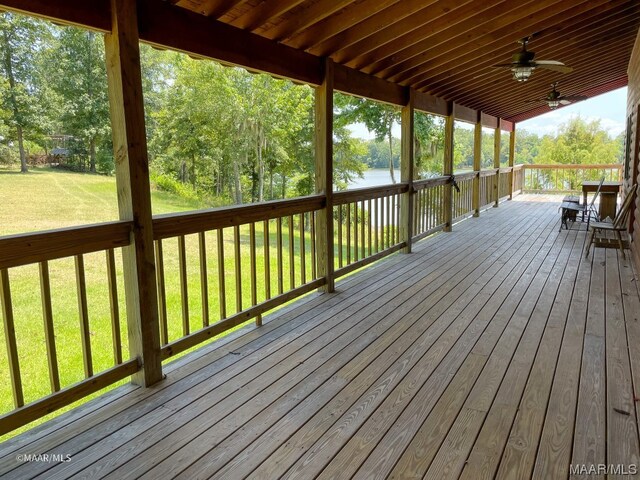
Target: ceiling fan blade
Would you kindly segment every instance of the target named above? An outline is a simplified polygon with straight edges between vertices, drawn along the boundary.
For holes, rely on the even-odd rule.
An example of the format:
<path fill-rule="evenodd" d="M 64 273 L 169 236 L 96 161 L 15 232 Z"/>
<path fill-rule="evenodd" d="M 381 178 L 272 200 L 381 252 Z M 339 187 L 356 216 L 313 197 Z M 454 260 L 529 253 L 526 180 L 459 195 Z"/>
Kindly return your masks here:
<path fill-rule="evenodd" d="M 547 100 L 545 99 L 531 99 L 529 100 L 525 100 L 524 103 L 530 103 L 543 102 Z"/>
<path fill-rule="evenodd" d="M 533 63 L 535 63 L 538 65 L 566 65 L 563 63 L 558 61 L 548 60 L 537 60 Z"/>
<path fill-rule="evenodd" d="M 559 72 L 564 73 L 571 73 L 574 69 L 563 64 L 553 64 L 547 63 L 533 62 L 535 65 L 537 67 Z"/>
<path fill-rule="evenodd" d="M 581 95 L 566 95 L 568 96 L 563 96 L 562 95 L 561 100 L 566 100 L 570 102 L 576 102 L 584 100 L 586 100 L 588 97 Z"/>
<path fill-rule="evenodd" d="M 568 105 L 572 103 L 571 101 L 566 99 L 567 98 L 561 98 L 560 100 L 559 98 L 559 103 L 563 105 Z"/>
<path fill-rule="evenodd" d="M 512 68 L 513 66 L 512 62 L 507 64 L 503 64 L 495 65 L 490 66 L 493 68 Z"/>

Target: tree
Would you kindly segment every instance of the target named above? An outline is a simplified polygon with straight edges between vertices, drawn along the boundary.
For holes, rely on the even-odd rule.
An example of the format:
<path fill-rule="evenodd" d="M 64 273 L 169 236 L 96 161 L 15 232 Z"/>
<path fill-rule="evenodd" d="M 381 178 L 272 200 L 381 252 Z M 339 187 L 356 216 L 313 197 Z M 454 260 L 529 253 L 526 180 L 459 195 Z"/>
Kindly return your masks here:
<path fill-rule="evenodd" d="M 415 174 L 416 178 L 423 178 L 442 174 L 444 163 L 444 118 L 420 112 L 416 112 L 414 119 L 414 153 L 416 170 Z"/>
<path fill-rule="evenodd" d="M 76 153 L 89 157 L 89 170 L 95 174 L 99 147 L 110 150 L 110 123 L 104 47 L 101 35 L 97 35 L 93 32 L 76 28 L 65 27 L 56 30 L 54 47 L 48 52 L 46 66 L 52 87 L 60 99 L 59 116 L 65 133 L 76 138 Z"/>
<path fill-rule="evenodd" d="M 42 48 L 42 37 L 38 32 L 46 30 L 42 23 L 37 20 L 3 11 L 0 15 L 0 29 L 1 71 L 6 82 L 0 90 L 3 110 L 9 114 L 4 118 L 7 123 L 7 141 L 17 141 L 21 168 L 23 174 L 28 171 L 25 147 L 25 139 L 30 136 L 36 136 L 39 130 L 39 120 L 41 116 L 41 103 L 37 101 L 37 83 L 36 70 L 33 64 L 33 55 Z"/>
<path fill-rule="evenodd" d="M 338 116 L 334 124 L 338 126 L 345 126 L 352 123 L 362 122 L 370 132 L 374 133 L 377 140 L 387 140 L 389 149 L 389 165 L 390 175 L 393 183 L 396 183 L 394 171 L 393 158 L 393 137 L 392 130 L 394 125 L 400 123 L 401 115 L 399 109 L 396 107 L 368 100 L 363 98 L 337 94 L 335 97 L 335 104 L 338 110 Z"/>

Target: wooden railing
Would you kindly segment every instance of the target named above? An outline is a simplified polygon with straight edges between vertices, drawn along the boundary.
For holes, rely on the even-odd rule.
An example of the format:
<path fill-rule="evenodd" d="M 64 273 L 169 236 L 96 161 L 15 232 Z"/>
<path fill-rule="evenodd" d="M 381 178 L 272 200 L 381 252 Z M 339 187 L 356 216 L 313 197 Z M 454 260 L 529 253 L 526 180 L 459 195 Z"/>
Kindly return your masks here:
<path fill-rule="evenodd" d="M 498 173 L 499 189 L 499 199 L 503 199 L 509 197 L 512 191 L 512 172 L 512 168 L 506 167 L 508 168 L 501 168 Z"/>
<path fill-rule="evenodd" d="M 513 185 L 512 195 L 516 195 L 523 192 L 524 184 L 524 165 L 515 165 L 512 170 L 512 187 Z"/>
<path fill-rule="evenodd" d="M 444 228 L 446 222 L 445 215 L 445 189 L 449 188 L 451 181 L 449 177 L 439 177 L 431 179 L 427 179 L 414 182 L 413 186 L 414 192 L 414 201 L 413 236 L 413 240 L 416 241 Z"/>
<path fill-rule="evenodd" d="M 453 220 L 454 222 L 470 215 L 474 213 L 473 198 L 473 186 L 474 180 L 477 176 L 477 172 L 469 172 L 471 173 L 458 174 L 454 176 L 459 190 L 455 189 L 453 191 Z"/>
<path fill-rule="evenodd" d="M 0 435 L 14 429 L 128 377 L 140 369 L 138 358 L 129 358 L 122 346 L 123 342 L 119 304 L 118 277 L 122 274 L 115 258 L 122 256 L 121 248 L 130 245 L 132 222 L 121 221 L 96 225 L 29 234 L 0 237 L 0 295 L 7 356 L 1 363 L 7 365 L 14 410 L 0 417 Z M 110 338 L 93 338 L 92 326 L 97 319 L 91 318 L 92 306 L 88 301 L 88 285 L 91 281 L 92 289 L 95 283 L 102 283 L 108 296 L 110 317 Z M 70 326 L 68 321 L 73 312 L 64 311 L 57 317 L 54 300 L 73 295 L 71 288 L 75 290 L 77 301 L 77 324 Z M 46 364 L 49 380 L 49 395 L 40 393 L 42 386 L 32 382 L 26 385 L 23 370 L 31 371 Z M 23 344 L 28 342 L 24 335 L 43 339 L 45 346 L 42 359 L 35 356 L 40 352 L 26 350 Z M 103 349 L 110 340 L 111 361 L 96 356 L 94 349 L 98 341 Z M 68 364 L 76 352 L 81 357 L 82 371 L 72 372 Z M 32 306 L 37 294 L 41 307 L 41 318 L 38 322 L 36 308 L 24 308 L 21 304 L 27 302 Z M 57 282 L 52 279 L 52 269 L 56 272 L 55 279 L 75 279 L 75 284 L 69 285 L 72 280 Z M 79 344 L 71 345 L 63 340 L 71 338 L 78 339 Z M 95 251 L 103 254 L 103 263 L 95 255 Z M 61 259 L 72 257 L 73 264 Z M 91 261 L 86 264 L 85 257 L 90 257 Z M 92 279 L 87 281 L 87 271 Z M 16 315 L 16 308 L 22 314 Z"/>
<path fill-rule="evenodd" d="M 333 214 L 335 226 L 334 258 L 335 276 L 339 277 L 401 249 L 406 244 L 400 241 L 399 214 L 400 196 L 408 191 L 408 184 L 401 183 L 396 185 L 359 189 L 334 193 L 334 210 Z"/>
<path fill-rule="evenodd" d="M 154 235 L 162 358 L 166 359 L 254 318 L 259 326 L 263 313 L 317 288 L 325 283 L 325 278 L 317 278 L 316 259 L 315 212 L 324 206 L 324 195 L 306 197 L 182 214 L 174 214 L 154 217 Z M 167 269 L 178 275 L 166 276 Z M 167 279 L 177 279 L 170 283 Z"/>
<path fill-rule="evenodd" d="M 568 193 L 581 191 L 581 185 L 584 180 L 593 181 L 598 180 L 604 176 L 606 181 L 620 181 L 622 174 L 622 166 L 618 164 L 614 165 L 523 165 L 523 178 L 522 189 L 524 192 L 539 193 Z"/>
<path fill-rule="evenodd" d="M 496 170 L 484 170 L 479 173 L 479 208 L 481 209 L 491 205 L 495 203 L 494 195 L 494 178 L 496 174 Z"/>

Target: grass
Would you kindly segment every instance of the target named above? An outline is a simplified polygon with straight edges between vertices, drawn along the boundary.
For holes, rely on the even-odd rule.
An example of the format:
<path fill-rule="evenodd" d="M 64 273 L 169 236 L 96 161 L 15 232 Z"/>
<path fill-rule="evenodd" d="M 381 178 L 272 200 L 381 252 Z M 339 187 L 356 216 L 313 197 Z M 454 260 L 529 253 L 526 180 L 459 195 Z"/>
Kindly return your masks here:
<path fill-rule="evenodd" d="M 0 190 L 3 200 L 0 210 L 0 235 L 19 233 L 115 220 L 117 216 L 115 179 L 111 177 L 63 172 L 46 169 L 34 169 L 28 175 L 0 171 Z M 9 270 L 22 382 L 26 404 L 50 394 L 50 385 L 42 315 L 38 265 L 27 265 Z M 75 267 L 73 257 L 49 261 L 55 336 L 61 384 L 63 388 L 84 379 L 83 357 L 81 349 Z M 110 307 L 108 294 L 106 264 L 104 251 L 84 255 L 92 353 L 94 372 L 102 371 L 114 365 Z M 169 341 L 182 337 L 182 302 L 180 291 L 177 238 L 163 241 Z M 191 332 L 203 327 L 199 249 L 197 234 L 185 237 L 186 251 L 189 323 Z M 217 240 L 215 232 L 206 232 L 208 293 L 211 324 L 219 319 L 219 265 L 217 259 Z M 226 228 L 223 237 L 225 261 L 223 265 L 225 281 L 227 316 L 236 312 L 234 241 L 233 228 Z M 241 246 L 241 296 L 243 309 L 251 304 L 250 287 L 249 225 L 240 228 Z M 164 192 L 152 191 L 153 214 L 199 209 L 201 205 Z M 3 347 L 0 351 L 0 414 L 13 410 L 12 394 L 6 351 Z M 121 252 L 116 250 L 122 351 L 124 359 L 128 358 L 128 349 Z M 257 265 L 258 277 L 256 282 L 258 302 L 265 300 L 263 225 L 260 221 L 256 226 Z M 271 296 L 278 294 L 276 235 L 276 221 L 270 221 Z M 283 260 L 282 273 L 284 292 L 291 288 L 289 264 L 289 230 L 286 218 L 283 224 Z M 299 219 L 295 219 L 293 236 L 295 285 L 301 285 Z M 311 277 L 310 233 L 306 231 L 305 240 L 307 282 Z M 30 424 L 29 428 L 73 407 L 73 405 Z M 0 439 L 4 439 L 23 431 L 25 427 Z M 83 400 L 98 396 L 101 392 Z"/>

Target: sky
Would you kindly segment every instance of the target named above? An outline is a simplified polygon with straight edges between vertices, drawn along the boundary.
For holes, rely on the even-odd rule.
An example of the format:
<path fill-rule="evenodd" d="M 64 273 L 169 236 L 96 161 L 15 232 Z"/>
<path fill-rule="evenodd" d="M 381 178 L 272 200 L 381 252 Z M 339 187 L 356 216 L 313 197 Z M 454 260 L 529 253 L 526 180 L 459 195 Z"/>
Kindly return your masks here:
<path fill-rule="evenodd" d="M 566 122 L 572 117 L 579 116 L 586 121 L 590 121 L 599 119 L 602 126 L 613 138 L 626 130 L 626 122 L 627 88 L 625 87 L 589 99 L 554 110 L 534 118 L 516 124 L 516 130 L 524 130 L 541 135 L 549 134 L 555 135 L 560 125 Z"/>
<path fill-rule="evenodd" d="M 578 116 L 587 121 L 600 120 L 601 126 L 608 131 L 613 138 L 624 131 L 626 127 L 626 114 L 627 88 L 625 87 L 583 101 L 553 110 L 529 120 L 517 123 L 516 130 L 526 130 L 541 136 L 548 134 L 555 135 L 558 131 L 561 124 L 565 123 L 572 117 Z M 366 139 L 370 139 L 374 137 L 363 124 L 354 124 L 349 127 L 355 137 Z M 400 129 L 398 125 L 393 129 L 394 136 L 400 138 Z"/>

